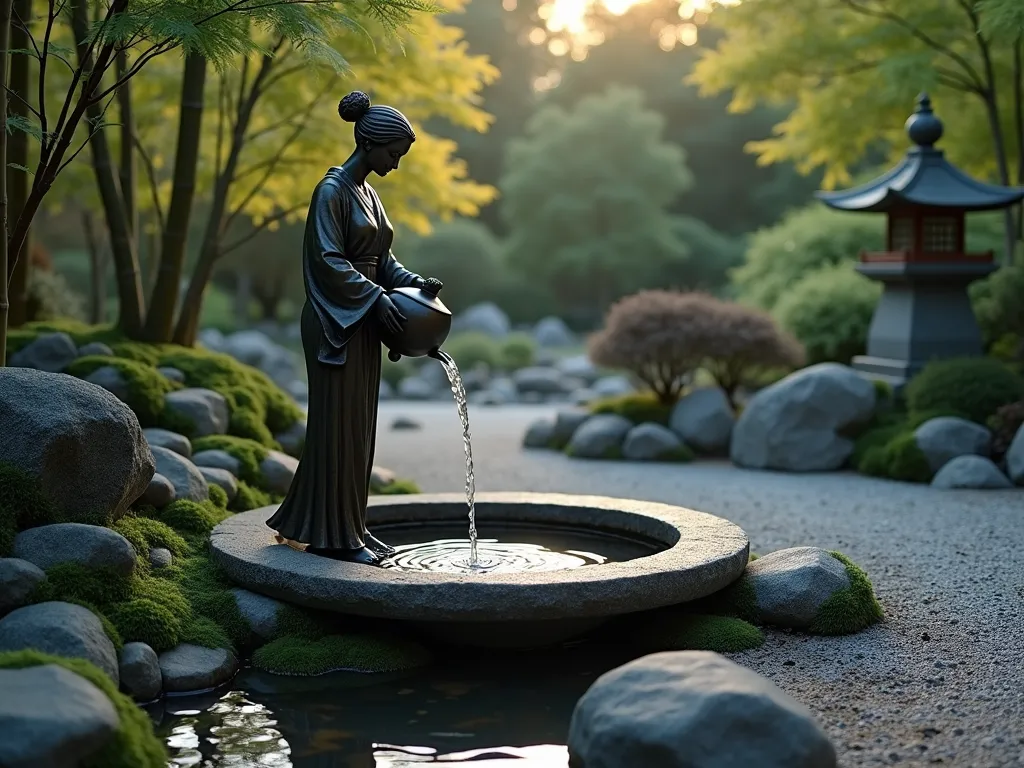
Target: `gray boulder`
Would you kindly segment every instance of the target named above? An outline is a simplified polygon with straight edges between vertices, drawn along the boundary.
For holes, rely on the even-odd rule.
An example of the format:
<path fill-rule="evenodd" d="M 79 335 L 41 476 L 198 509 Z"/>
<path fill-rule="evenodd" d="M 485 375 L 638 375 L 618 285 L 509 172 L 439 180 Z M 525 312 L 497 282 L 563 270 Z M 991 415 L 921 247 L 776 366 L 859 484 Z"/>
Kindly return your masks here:
<path fill-rule="evenodd" d="M 576 458 L 616 458 L 621 456 L 621 450 L 626 436 L 633 426 L 629 420 L 622 416 L 614 414 L 599 414 L 591 417 L 576 430 L 566 448 L 566 453 Z"/>
<path fill-rule="evenodd" d="M 159 569 L 169 567 L 173 561 L 173 555 L 168 549 L 161 547 L 156 547 L 149 550 L 148 556 L 151 567 L 155 569 Z"/>
<path fill-rule="evenodd" d="M 143 430 L 143 434 L 148 444 L 152 447 L 160 447 L 168 449 L 186 458 L 190 458 L 192 454 L 192 448 L 190 440 L 185 436 L 163 428 L 147 428 Z"/>
<path fill-rule="evenodd" d="M 560 317 L 550 316 L 542 319 L 534 326 L 533 337 L 538 346 L 548 348 L 561 348 L 573 346 L 576 342 L 576 336 Z"/>
<path fill-rule="evenodd" d="M 151 450 L 156 464 L 157 472 L 165 477 L 173 486 L 176 500 L 188 500 L 200 502 L 209 499 L 209 490 L 207 482 L 193 462 L 168 449 L 154 446 Z"/>
<path fill-rule="evenodd" d="M 0 764 L 7 768 L 76 768 L 105 745 L 119 728 L 119 717 L 112 703 L 97 686 L 69 670 L 55 664 L 46 664 L 19 669 L 0 669 L 0 735 Z"/>
<path fill-rule="evenodd" d="M 589 411 L 579 408 L 559 410 L 556 415 L 551 441 L 552 447 L 562 448 L 568 444 L 578 428 L 593 416 Z"/>
<path fill-rule="evenodd" d="M 161 673 L 157 653 L 148 645 L 141 642 L 131 642 L 124 645 L 119 662 L 120 687 L 137 701 L 148 702 L 155 700 L 160 694 L 162 683 Z"/>
<path fill-rule="evenodd" d="M 534 366 L 517 370 L 512 377 L 518 393 L 523 394 L 551 395 L 562 394 L 570 391 L 566 384 L 565 378 L 556 368 Z"/>
<path fill-rule="evenodd" d="M 0 617 L 26 604 L 29 600 L 36 587 L 47 579 L 44 571 L 37 566 L 30 562 L 19 558 L 11 557 L 9 558 L 0 558 Z"/>
<path fill-rule="evenodd" d="M 394 389 L 390 383 L 386 380 L 382 379 L 379 386 L 378 399 L 380 401 L 389 401 L 395 399 L 395 394 Z"/>
<path fill-rule="evenodd" d="M 223 469 L 231 473 L 236 477 L 239 477 L 241 472 L 241 462 L 236 458 L 224 450 L 218 449 L 211 449 L 196 453 L 192 458 L 192 463 L 199 467 L 206 467 Z"/>
<path fill-rule="evenodd" d="M 207 328 L 199 331 L 197 340 L 201 346 L 211 351 L 218 352 L 223 352 L 226 343 L 224 334 L 219 330 L 215 328 Z"/>
<path fill-rule="evenodd" d="M 197 466 L 198 469 L 209 485 L 216 485 L 226 492 L 229 504 L 237 495 L 239 486 L 236 477 L 230 472 L 224 469 L 209 467 Z"/>
<path fill-rule="evenodd" d="M 592 362 L 587 355 L 583 354 L 562 358 L 555 362 L 556 369 L 565 376 L 570 378 L 577 379 L 588 385 L 598 380 L 601 376 L 600 371 Z"/>
<path fill-rule="evenodd" d="M 233 333 L 223 339 L 221 343 L 221 351 L 248 365 L 262 369 L 265 359 L 275 356 L 278 345 L 265 333 L 259 330 L 248 329 Z"/>
<path fill-rule="evenodd" d="M 733 430 L 730 451 L 731 460 L 741 467 L 802 472 L 835 470 L 841 468 L 853 453 L 853 442 L 837 432 L 854 424 L 866 422 L 873 416 L 876 403 L 875 386 L 849 367 L 834 363 L 821 363 L 798 371 L 757 392 L 747 403 Z"/>
<path fill-rule="evenodd" d="M 158 656 L 164 690 L 168 693 L 195 692 L 214 688 L 230 680 L 237 670 L 237 659 L 228 649 L 213 649 L 187 644 L 182 644 Z"/>
<path fill-rule="evenodd" d="M 111 347 L 101 342 L 94 341 L 79 347 L 77 351 L 78 357 L 94 356 L 113 357 L 115 354 Z"/>
<path fill-rule="evenodd" d="M 787 628 L 804 629 L 811 626 L 821 607 L 833 594 L 851 586 L 844 564 L 825 550 L 812 547 L 798 547 L 776 551 L 756 559 L 747 566 L 745 576 L 754 589 L 758 618 L 764 623 Z"/>
<path fill-rule="evenodd" d="M 413 400 L 429 400 L 434 398 L 440 393 L 440 389 L 420 375 L 413 375 L 405 378 L 400 381 L 398 385 L 398 397 L 402 399 Z"/>
<path fill-rule="evenodd" d="M 194 427 L 196 436 L 199 437 L 227 433 L 230 413 L 226 399 L 220 394 L 212 390 L 199 388 L 187 388 L 168 393 L 165 397 L 165 407 L 174 413 L 189 420 Z"/>
<path fill-rule="evenodd" d="M 105 568 L 126 577 L 133 573 L 136 563 L 136 552 L 128 540 L 114 530 L 105 527 L 76 523 L 58 523 L 31 528 L 18 533 L 14 540 L 13 553 L 15 557 L 25 560 L 44 570 L 63 563 L 75 563 L 91 569 Z"/>
<path fill-rule="evenodd" d="M 260 468 L 267 489 L 272 492 L 283 495 L 287 493 L 298 467 L 298 459 L 278 451 L 271 450 L 260 463 Z"/>
<path fill-rule="evenodd" d="M 949 460 L 934 476 L 931 483 L 932 487 L 950 490 L 959 489 L 997 490 L 1013 488 L 1013 484 L 989 458 L 975 455 L 962 455 Z"/>
<path fill-rule="evenodd" d="M 554 422 L 549 419 L 540 419 L 530 424 L 527 429 L 524 436 L 523 443 L 523 448 L 551 448 L 555 427 Z"/>
<path fill-rule="evenodd" d="M 305 420 L 299 420 L 286 430 L 274 435 L 274 439 L 280 444 L 285 453 L 298 458 L 301 454 L 305 441 L 307 426 Z"/>
<path fill-rule="evenodd" d="M 1024 425 L 1018 429 L 1014 438 L 1005 456 L 1005 461 L 1008 475 L 1011 481 L 1020 486 L 1024 486 Z"/>
<path fill-rule="evenodd" d="M 606 398 L 617 397 L 633 393 L 635 388 L 628 376 L 616 374 L 615 375 L 605 376 L 598 379 L 590 386 L 590 390 L 599 398 Z"/>
<path fill-rule="evenodd" d="M 468 308 L 454 318 L 452 324 L 452 334 L 471 332 L 482 333 L 498 338 L 503 338 L 508 335 L 511 329 L 511 324 L 507 314 L 493 302 L 484 302 L 472 306 Z"/>
<path fill-rule="evenodd" d="M 683 444 L 679 437 L 671 430 L 663 425 L 651 422 L 637 425 L 628 431 L 622 449 L 623 458 L 636 461 L 655 461 L 672 457 L 683 448 Z"/>
<path fill-rule="evenodd" d="M 143 494 L 154 472 L 154 461 L 135 414 L 123 403 L 105 390 L 70 376 L 7 366 L 0 370 L 0 461 L 10 464 L 39 479 L 43 493 L 52 501 L 63 519 L 73 521 L 103 516 L 115 521 Z"/>
<path fill-rule="evenodd" d="M 714 653 L 701 651 L 654 653 L 601 675 L 579 700 L 572 715 L 568 739 L 570 765 L 591 768 L 765 768 L 836 768 L 837 758 L 833 746 L 809 710 L 765 678 Z"/>
<path fill-rule="evenodd" d="M 176 368 L 168 366 L 159 366 L 156 370 L 167 379 L 176 383 L 185 384 L 186 380 L 185 374 L 180 370 Z"/>
<path fill-rule="evenodd" d="M 231 591 L 235 598 L 235 602 L 242 616 L 248 625 L 253 636 L 260 641 L 267 642 L 273 639 L 277 629 L 278 610 L 283 607 L 283 603 L 275 599 L 235 587 Z"/>
<path fill-rule="evenodd" d="M 390 426 L 391 430 L 400 431 L 406 430 L 411 431 L 422 430 L 422 424 L 411 417 L 403 416 L 398 416 L 392 421 Z"/>
<path fill-rule="evenodd" d="M 31 649 L 52 655 L 86 659 L 107 674 L 116 684 L 119 680 L 117 656 L 112 642 L 105 633 L 99 618 L 89 610 L 79 605 L 61 602 L 45 602 L 18 608 L 0 620 L 0 651 L 14 651 Z"/>
<path fill-rule="evenodd" d="M 735 422 L 735 416 L 726 396 L 720 387 L 704 387 L 693 390 L 683 397 L 672 409 L 669 426 L 686 444 L 703 453 L 714 454 L 728 451 Z"/>
<path fill-rule="evenodd" d="M 139 502 L 150 505 L 157 509 L 161 509 L 170 504 L 175 500 L 175 488 L 169 479 L 158 473 L 153 476 L 146 490 L 140 498 Z"/>
<path fill-rule="evenodd" d="M 89 383 L 102 388 L 106 390 L 123 402 L 127 402 L 130 398 L 130 394 L 128 384 L 120 370 L 112 366 L 103 366 L 96 369 L 83 379 Z"/>
<path fill-rule="evenodd" d="M 10 356 L 8 364 L 13 367 L 33 369 L 51 373 L 59 373 L 68 367 L 78 356 L 78 351 L 72 339 L 68 334 L 61 332 L 42 334 L 17 352 Z"/>
<path fill-rule="evenodd" d="M 915 442 L 927 459 L 932 472 L 936 472 L 950 460 L 959 456 L 974 455 L 988 457 L 990 453 L 992 433 L 985 427 L 959 417 L 938 417 L 929 420 L 920 425 L 914 433 Z"/>

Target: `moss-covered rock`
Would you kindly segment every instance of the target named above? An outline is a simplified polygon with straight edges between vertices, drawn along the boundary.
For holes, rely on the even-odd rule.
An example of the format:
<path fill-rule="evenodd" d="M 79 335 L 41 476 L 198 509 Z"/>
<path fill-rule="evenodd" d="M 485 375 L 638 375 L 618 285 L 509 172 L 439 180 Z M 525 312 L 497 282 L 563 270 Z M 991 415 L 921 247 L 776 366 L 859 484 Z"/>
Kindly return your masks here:
<path fill-rule="evenodd" d="M 264 507 L 274 503 L 274 498 L 268 493 L 252 486 L 240 480 L 235 499 L 231 503 L 229 507 L 232 511 L 246 511 Z"/>
<path fill-rule="evenodd" d="M 44 495 L 39 480 L 17 467 L 4 463 L 0 463 L 0 557 L 9 555 L 13 547 L 14 538 L 19 531 L 29 528 L 63 521 L 53 503 Z"/>
<path fill-rule="evenodd" d="M 145 643 L 158 653 L 171 649 L 179 643 L 181 631 L 181 619 L 165 606 L 145 598 L 137 598 L 120 603 L 112 607 L 109 617 L 124 641 Z"/>
<path fill-rule="evenodd" d="M 759 647 L 764 643 L 764 636 L 760 629 L 748 622 L 739 618 L 717 615 L 707 615 L 688 613 L 677 610 L 658 611 L 656 616 L 645 622 L 632 635 L 633 642 L 646 653 L 666 651 L 689 650 L 702 650 L 723 653 L 738 652 Z"/>
<path fill-rule="evenodd" d="M 389 672 L 415 668 L 426 664 L 431 657 L 424 647 L 410 641 L 369 634 L 338 634 L 313 639 L 291 635 L 283 636 L 254 651 L 252 665 L 260 670 L 276 674 L 311 676 L 339 670 L 350 670 L 364 672 Z"/>
<path fill-rule="evenodd" d="M 613 414 L 623 416 L 635 424 L 652 422 L 668 426 L 673 405 L 662 404 L 653 392 L 637 392 L 614 397 L 598 399 L 589 404 L 587 409 L 593 414 Z"/>
<path fill-rule="evenodd" d="M 125 402 L 135 413 L 142 427 L 167 426 L 166 422 L 176 422 L 173 414 L 165 414 L 165 395 L 181 386 L 165 377 L 152 366 L 134 360 L 96 355 L 89 355 L 76 360 L 64 371 L 70 375 L 85 379 L 100 368 L 109 367 L 117 370 L 125 384 Z"/>
<path fill-rule="evenodd" d="M 59 564 L 46 569 L 47 579 L 39 585 L 34 594 L 34 602 L 59 601 L 82 601 L 102 607 L 129 599 L 132 593 L 134 579 L 112 569 L 104 568 L 89 568 L 77 563 L 68 562 Z"/>
<path fill-rule="evenodd" d="M 157 520 L 165 524 L 176 531 L 188 535 L 208 535 L 216 525 L 228 517 L 229 513 L 219 507 L 211 501 L 197 502 L 182 499 L 174 502 L 161 510 L 155 512 Z"/>
<path fill-rule="evenodd" d="M 260 443 L 254 440 L 228 435 L 212 435 L 193 440 L 193 451 L 197 454 L 204 451 L 213 450 L 222 450 L 238 460 L 240 467 L 239 480 L 259 489 L 266 490 L 263 475 L 260 466 L 261 462 L 268 457 L 268 449 Z"/>
<path fill-rule="evenodd" d="M 82 763 L 82 768 L 164 768 L 168 763 L 168 758 L 163 742 L 155 735 L 151 718 L 126 696 L 120 693 L 110 678 L 95 666 L 83 660 L 58 657 L 28 650 L 14 652 L 0 653 L 0 669 L 17 669 L 46 664 L 57 664 L 86 679 L 98 688 L 110 699 L 119 718 L 119 726 L 110 741 L 95 754 Z"/>
<path fill-rule="evenodd" d="M 848 588 L 835 593 L 821 606 L 810 629 L 812 633 L 823 635 L 842 635 L 856 633 L 884 619 L 884 614 L 867 574 L 846 556 L 836 550 L 829 553 L 844 565 L 851 584 Z"/>
<path fill-rule="evenodd" d="M 149 550 L 155 548 L 165 548 L 178 557 L 183 556 L 187 553 L 189 548 L 184 538 L 171 527 L 165 523 L 147 516 L 138 516 L 134 514 L 130 514 L 113 524 L 112 528 L 123 536 L 131 543 L 140 557 L 148 557 Z"/>
<path fill-rule="evenodd" d="M 377 487 L 371 487 L 370 493 L 373 495 L 399 495 L 416 494 L 421 493 L 421 489 L 415 481 L 399 478 L 386 485 Z"/>

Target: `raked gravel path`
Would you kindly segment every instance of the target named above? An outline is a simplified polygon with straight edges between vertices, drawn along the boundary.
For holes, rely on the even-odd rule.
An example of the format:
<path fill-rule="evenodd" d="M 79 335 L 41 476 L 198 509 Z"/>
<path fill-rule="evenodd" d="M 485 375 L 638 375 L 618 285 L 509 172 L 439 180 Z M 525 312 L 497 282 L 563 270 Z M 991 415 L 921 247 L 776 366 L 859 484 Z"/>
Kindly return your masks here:
<path fill-rule="evenodd" d="M 882 625 L 846 638 L 818 638 L 771 631 L 763 648 L 733 658 L 763 674 L 815 711 L 830 733 L 844 767 L 888 765 L 950 765 L 965 768 L 1005 768 L 1024 765 L 1024 491 L 943 491 L 840 473 L 797 475 L 739 470 L 722 461 L 670 466 L 572 460 L 551 452 L 524 451 L 519 445 L 527 423 L 554 410 L 538 406 L 470 409 L 478 491 L 544 491 L 630 497 L 671 503 L 723 516 L 746 529 L 753 551 L 763 554 L 781 548 L 806 545 L 842 550 L 869 573 L 888 618 Z M 425 492 L 458 491 L 464 486 L 461 429 L 453 404 L 390 402 L 381 405 L 376 462 L 418 482 Z M 391 420 L 400 415 L 412 417 L 424 426 L 420 431 L 390 431 Z"/>

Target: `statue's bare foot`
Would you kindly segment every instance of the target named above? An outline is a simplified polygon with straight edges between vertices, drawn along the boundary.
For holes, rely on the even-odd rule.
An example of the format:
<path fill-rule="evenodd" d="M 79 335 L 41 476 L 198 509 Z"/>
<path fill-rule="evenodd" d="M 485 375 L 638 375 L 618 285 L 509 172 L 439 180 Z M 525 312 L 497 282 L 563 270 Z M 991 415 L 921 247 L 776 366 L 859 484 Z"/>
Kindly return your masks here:
<path fill-rule="evenodd" d="M 368 565 L 380 565 L 380 559 L 376 554 L 366 547 L 355 549 L 337 549 L 309 547 L 306 551 L 311 554 L 322 556 L 337 560 Z"/>
<path fill-rule="evenodd" d="M 388 545 L 378 539 L 370 533 L 368 531 L 364 537 L 366 547 L 377 555 L 382 558 L 390 557 L 396 553 L 395 548 Z"/>

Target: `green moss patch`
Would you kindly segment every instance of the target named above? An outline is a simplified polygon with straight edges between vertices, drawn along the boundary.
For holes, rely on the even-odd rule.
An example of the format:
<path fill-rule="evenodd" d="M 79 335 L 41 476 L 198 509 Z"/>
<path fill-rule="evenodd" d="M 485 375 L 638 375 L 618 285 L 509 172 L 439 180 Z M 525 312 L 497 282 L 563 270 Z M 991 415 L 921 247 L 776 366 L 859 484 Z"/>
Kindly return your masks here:
<path fill-rule="evenodd" d="M 101 690 L 112 703 L 119 719 L 119 726 L 107 744 L 91 757 L 80 764 L 85 768 L 164 768 L 168 763 L 168 757 L 163 742 L 155 735 L 151 718 L 126 696 L 118 691 L 116 685 L 99 669 L 85 660 L 59 657 L 28 650 L 0 653 L 0 669 L 19 669 L 48 664 L 59 665 L 84 678 Z"/>
<path fill-rule="evenodd" d="M 36 588 L 34 595 L 34 602 L 75 599 L 102 607 L 128 599 L 132 595 L 133 579 L 106 568 L 87 568 L 80 564 L 68 562 L 56 565 L 46 569 L 47 579 Z"/>
<path fill-rule="evenodd" d="M 92 355 L 76 359 L 64 372 L 79 378 L 86 378 L 98 369 L 109 366 L 117 370 L 125 381 L 126 403 L 135 413 L 143 427 L 163 426 L 175 417 L 170 413 L 165 419 L 165 395 L 170 392 L 179 389 L 181 385 L 168 379 L 153 367 L 144 363 L 122 358 L 97 355 Z"/>
<path fill-rule="evenodd" d="M 189 548 L 185 539 L 166 523 L 144 516 L 137 516 L 131 513 L 114 524 L 110 527 L 130 541 L 138 554 L 141 558 L 148 558 L 149 550 L 155 548 L 165 548 L 178 557 L 183 556 L 188 552 Z"/>
<path fill-rule="evenodd" d="M 417 483 L 411 480 L 398 478 L 393 482 L 385 486 L 371 487 L 370 493 L 374 495 L 397 495 L 420 494 L 421 490 Z"/>
<path fill-rule="evenodd" d="M 744 620 L 728 616 L 695 614 L 669 610 L 658 612 L 657 618 L 645 623 L 642 628 L 633 634 L 633 642 L 646 652 L 654 652 L 678 650 L 703 650 L 724 653 L 738 652 L 759 647 L 764 643 L 764 636 L 760 629 Z"/>
<path fill-rule="evenodd" d="M 592 414 L 616 414 L 626 418 L 635 424 L 647 422 L 654 422 L 667 426 L 673 406 L 662 404 L 652 392 L 641 392 L 628 394 L 616 397 L 599 399 L 589 404 L 588 409 Z"/>
<path fill-rule="evenodd" d="M 237 650 L 245 646 L 249 636 L 249 627 L 239 610 L 233 594 L 229 590 L 234 586 L 208 556 L 196 556 L 186 559 L 181 565 L 175 579 L 192 608 L 196 619 L 204 619 L 213 624 L 219 629 L 219 638 L 204 621 L 197 626 L 185 624 L 182 631 L 205 639 L 189 641 L 209 647 L 229 647 Z M 227 639 L 226 645 L 208 645 L 213 642 L 220 643 Z"/>
<path fill-rule="evenodd" d="M 754 587 L 745 573 L 738 579 L 721 591 L 687 604 L 688 609 L 695 614 L 706 614 L 738 618 L 751 623 L 755 623 L 757 618 L 756 597 Z M 750 559 L 757 559 L 755 554 Z"/>
<path fill-rule="evenodd" d="M 257 488 L 264 489 L 265 483 L 259 464 L 268 457 L 268 451 L 266 447 L 258 442 L 250 439 L 227 435 L 216 435 L 200 438 L 193 442 L 193 451 L 197 453 L 209 450 L 221 450 L 227 453 L 239 461 L 241 466 L 239 479 Z"/>
<path fill-rule="evenodd" d="M 934 474 L 925 456 L 916 443 L 914 433 L 920 425 L 934 418 L 949 416 L 962 416 L 957 412 L 948 409 L 910 413 L 889 413 L 880 417 L 855 440 L 851 462 L 856 469 L 863 474 L 908 482 L 925 483 L 930 482 Z"/>
<path fill-rule="evenodd" d="M 186 536 L 191 535 L 207 536 L 216 525 L 228 517 L 229 513 L 209 501 L 205 502 L 197 502 L 181 499 L 156 512 L 157 520 Z"/>
<path fill-rule="evenodd" d="M 833 551 L 829 553 L 843 564 L 850 581 L 849 587 L 834 594 L 823 604 L 809 630 L 813 633 L 823 635 L 842 635 L 856 633 L 884 619 L 884 613 L 875 595 L 873 587 L 866 573 L 841 552 Z"/>
<path fill-rule="evenodd" d="M 983 425 L 1001 407 L 1024 397 L 1024 379 L 1015 371 L 1004 363 L 991 358 L 965 358 L 933 361 L 908 383 L 906 390 L 907 408 L 913 413 L 942 410 L 960 413 L 966 418 Z"/>
<path fill-rule="evenodd" d="M 209 500 L 214 506 L 221 510 L 227 510 L 229 502 L 227 492 L 221 487 L 215 484 L 209 484 Z"/>
<path fill-rule="evenodd" d="M 229 507 L 232 511 L 246 511 L 264 507 L 274 503 L 274 497 L 268 493 L 252 486 L 241 480 L 238 485 L 238 491 L 235 498 L 231 503 Z"/>
<path fill-rule="evenodd" d="M 341 670 L 365 672 L 386 672 L 410 669 L 424 665 L 430 660 L 429 652 L 419 644 L 395 638 L 364 634 L 343 634 L 311 639 L 295 636 L 283 636 L 256 650 L 252 658 L 252 665 L 260 670 L 276 674 L 311 676 Z"/>
<path fill-rule="evenodd" d="M 130 600 L 113 606 L 110 611 L 110 619 L 122 637 L 148 644 L 159 654 L 175 647 L 180 642 L 181 620 L 165 606 L 145 598 Z"/>
<path fill-rule="evenodd" d="M 0 556 L 8 555 L 13 547 L 13 542 L 17 532 L 33 527 L 63 521 L 53 503 L 44 495 L 39 480 L 18 467 L 0 462 Z"/>

